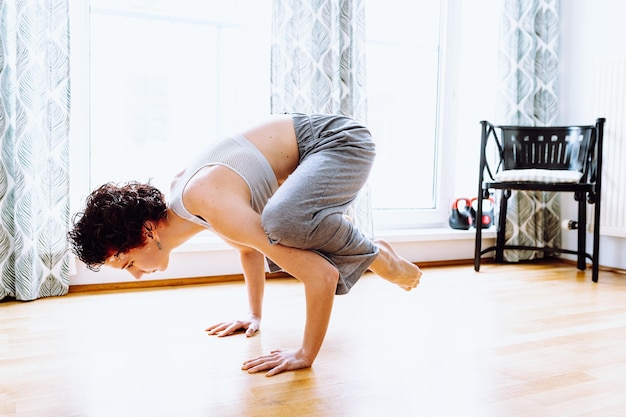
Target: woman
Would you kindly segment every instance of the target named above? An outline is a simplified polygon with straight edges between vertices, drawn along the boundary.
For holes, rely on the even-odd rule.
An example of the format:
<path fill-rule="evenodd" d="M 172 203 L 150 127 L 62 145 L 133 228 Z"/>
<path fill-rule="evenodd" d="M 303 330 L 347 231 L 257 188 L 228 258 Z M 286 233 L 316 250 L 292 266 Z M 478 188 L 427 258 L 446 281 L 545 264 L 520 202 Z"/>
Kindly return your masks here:
<path fill-rule="evenodd" d="M 422 273 L 418 267 L 397 255 L 388 242 L 368 240 L 345 216 L 345 212 L 365 183 L 375 156 L 374 146 L 368 129 L 348 118 L 334 115 L 295 114 L 275 116 L 217 144 L 176 177 L 172 185 L 171 200 L 167 206 L 161 192 L 148 184 L 130 183 L 122 185 L 106 184 L 92 192 L 82 213 L 78 214 L 69 235 L 74 253 L 91 269 L 98 270 L 101 265 L 125 269 L 139 280 L 144 274 L 167 269 L 170 251 L 201 231 L 210 229 L 238 250 L 248 291 L 249 313 L 247 319 L 213 325 L 205 330 L 211 335 L 228 336 L 239 330 L 246 330 L 247 337 L 255 334 L 260 328 L 265 277 L 265 257 L 302 282 L 305 288 L 306 320 L 303 342 L 299 349 L 274 351 L 269 354 L 245 361 L 242 368 L 252 373 L 266 370 L 268 377 L 285 371 L 311 367 L 318 353 L 327 330 L 335 294 L 346 294 L 367 269 L 408 291 L 417 286 Z"/>

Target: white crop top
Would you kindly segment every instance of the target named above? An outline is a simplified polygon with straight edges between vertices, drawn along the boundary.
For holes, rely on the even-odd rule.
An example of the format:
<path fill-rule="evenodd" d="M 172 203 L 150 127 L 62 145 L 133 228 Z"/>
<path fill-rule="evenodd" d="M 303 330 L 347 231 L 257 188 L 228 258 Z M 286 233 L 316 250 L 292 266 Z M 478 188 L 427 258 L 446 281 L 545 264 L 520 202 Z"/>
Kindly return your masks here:
<path fill-rule="evenodd" d="M 239 135 L 227 138 L 221 141 L 198 158 L 195 163 L 186 169 L 171 191 L 170 208 L 179 216 L 207 228 L 212 229 L 211 225 L 200 217 L 192 214 L 185 208 L 182 199 L 183 192 L 190 179 L 202 168 L 212 165 L 222 165 L 228 167 L 242 177 L 249 187 L 251 192 L 251 207 L 260 214 L 270 198 L 278 188 L 278 183 L 275 175 L 268 161 L 258 149 L 243 136 Z"/>

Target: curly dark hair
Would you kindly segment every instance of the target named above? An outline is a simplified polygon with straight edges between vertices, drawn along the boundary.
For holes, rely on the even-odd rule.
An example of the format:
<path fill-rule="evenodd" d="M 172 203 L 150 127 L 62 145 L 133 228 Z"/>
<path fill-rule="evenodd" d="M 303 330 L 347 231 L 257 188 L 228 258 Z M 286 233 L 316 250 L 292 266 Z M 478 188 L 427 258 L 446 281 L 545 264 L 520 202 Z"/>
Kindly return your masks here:
<path fill-rule="evenodd" d="M 163 194 L 159 190 L 148 183 L 129 182 L 124 184 L 107 183 L 97 188 L 87 197 L 85 210 L 75 214 L 73 220 L 74 224 L 72 230 L 68 234 L 72 252 L 93 271 L 98 271 L 110 256 L 143 246 L 147 240 L 145 225 L 146 221 L 152 221 L 157 222 L 167 217 L 167 208 Z"/>

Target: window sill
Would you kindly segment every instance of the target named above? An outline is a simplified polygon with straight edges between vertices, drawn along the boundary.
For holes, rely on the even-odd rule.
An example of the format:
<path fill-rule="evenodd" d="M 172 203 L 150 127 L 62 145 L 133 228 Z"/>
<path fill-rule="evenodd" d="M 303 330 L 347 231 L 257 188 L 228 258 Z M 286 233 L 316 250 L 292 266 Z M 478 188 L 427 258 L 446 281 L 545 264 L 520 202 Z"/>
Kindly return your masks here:
<path fill-rule="evenodd" d="M 391 243 L 450 241 L 474 240 L 475 236 L 475 229 L 463 230 L 457 230 L 444 227 L 439 228 L 409 229 L 388 230 L 376 231 L 375 238 L 383 239 Z M 230 246 L 213 234 L 208 233 L 197 236 L 174 250 L 175 253 L 205 252 L 225 250 L 233 250 Z M 483 229 L 483 238 L 495 238 L 495 228 Z"/>
<path fill-rule="evenodd" d="M 476 231 L 473 227 L 468 230 L 459 230 L 443 227 L 441 228 L 407 229 L 399 230 L 384 230 L 376 233 L 376 237 L 387 240 L 391 243 L 410 242 L 455 241 L 460 240 L 469 240 L 474 241 Z M 495 228 L 483 229 L 482 236 L 485 238 L 495 238 Z"/>

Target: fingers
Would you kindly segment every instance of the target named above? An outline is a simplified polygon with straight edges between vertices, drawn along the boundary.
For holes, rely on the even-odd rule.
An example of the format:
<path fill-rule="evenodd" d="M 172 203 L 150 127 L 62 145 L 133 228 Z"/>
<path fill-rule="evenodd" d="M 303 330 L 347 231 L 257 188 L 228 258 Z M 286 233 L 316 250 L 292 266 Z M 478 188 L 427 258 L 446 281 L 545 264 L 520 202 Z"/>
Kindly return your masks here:
<path fill-rule="evenodd" d="M 222 323 L 215 325 L 211 326 L 205 330 L 208 335 L 217 335 L 218 337 L 222 337 L 231 335 L 238 331 L 243 329 L 243 323 L 239 322 L 235 322 L 231 323 Z"/>
<path fill-rule="evenodd" d="M 287 370 L 287 363 L 285 360 L 275 353 L 280 351 L 275 351 L 271 354 L 248 360 L 244 362 L 241 369 L 246 371 L 249 373 L 256 373 L 264 371 L 268 371 L 265 376 L 272 376 Z"/>
<path fill-rule="evenodd" d="M 253 336 L 259 331 L 260 327 L 260 317 L 256 316 L 255 314 L 249 313 L 249 322 L 246 333 L 246 336 L 249 337 Z"/>
<path fill-rule="evenodd" d="M 212 334 L 217 331 L 219 331 L 218 328 L 224 324 L 222 323 L 218 323 L 220 324 L 213 325 L 206 328 L 205 331 L 206 332 L 210 334 Z"/>
<path fill-rule="evenodd" d="M 266 376 L 273 376 L 280 373 L 299 369 L 310 368 L 313 364 L 301 357 L 299 350 L 287 350 L 281 349 L 279 350 L 274 350 L 269 354 L 245 361 L 242 366 L 242 370 L 252 373 L 267 371 Z"/>
<path fill-rule="evenodd" d="M 238 331 L 239 330 L 245 330 L 244 325 L 243 323 L 239 322 L 235 322 L 231 324 L 225 329 L 220 333 L 217 334 L 218 337 L 222 337 L 231 335 Z"/>
<path fill-rule="evenodd" d="M 213 325 L 205 329 L 206 332 L 210 335 L 214 335 L 219 334 L 228 328 L 228 323 L 218 323 L 220 324 Z"/>
<path fill-rule="evenodd" d="M 213 325 L 212 325 L 206 328 L 205 329 L 206 332 L 211 331 L 217 327 L 223 324 L 221 323 Z"/>
<path fill-rule="evenodd" d="M 208 335 L 215 335 L 219 337 L 224 337 L 243 332 L 245 331 L 246 337 L 252 337 L 259 331 L 260 325 L 258 322 L 251 323 L 247 323 L 242 321 L 234 321 L 236 322 L 221 323 L 211 326 L 205 329 Z"/>
<path fill-rule="evenodd" d="M 286 370 L 287 370 L 285 364 L 281 364 L 281 365 L 275 367 L 269 370 L 266 374 L 267 377 L 270 377 L 280 373 Z"/>
<path fill-rule="evenodd" d="M 247 337 L 251 337 L 255 335 L 258 330 L 258 326 L 256 326 L 251 324 L 246 331 L 246 335 Z"/>

